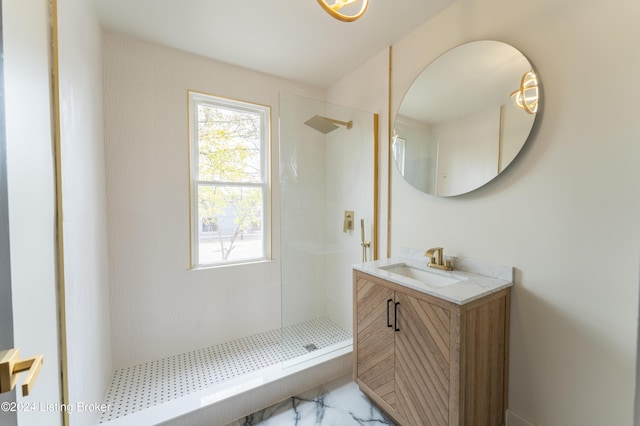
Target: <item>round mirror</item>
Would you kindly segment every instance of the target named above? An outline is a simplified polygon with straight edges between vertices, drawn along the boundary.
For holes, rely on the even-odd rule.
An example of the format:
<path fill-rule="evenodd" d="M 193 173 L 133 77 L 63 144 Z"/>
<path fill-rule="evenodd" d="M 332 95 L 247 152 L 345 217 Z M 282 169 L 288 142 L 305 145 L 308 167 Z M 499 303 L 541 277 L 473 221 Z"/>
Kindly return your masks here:
<path fill-rule="evenodd" d="M 426 193 L 439 196 L 454 196 L 472 191 L 492 180 L 510 164 L 527 140 L 536 117 L 539 96 L 538 81 L 530 63 L 520 51 L 504 43 L 495 41 L 475 41 L 456 47 L 437 58 L 422 71 L 405 95 L 396 116 L 392 141 L 392 154 L 399 171 L 408 183 Z"/>

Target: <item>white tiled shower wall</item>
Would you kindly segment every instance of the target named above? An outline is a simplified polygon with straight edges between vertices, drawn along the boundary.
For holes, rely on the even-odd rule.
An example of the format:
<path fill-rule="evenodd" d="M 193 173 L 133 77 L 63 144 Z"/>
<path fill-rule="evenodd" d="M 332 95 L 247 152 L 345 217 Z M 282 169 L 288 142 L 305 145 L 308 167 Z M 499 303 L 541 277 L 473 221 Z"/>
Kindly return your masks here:
<path fill-rule="evenodd" d="M 374 200 L 373 194 L 374 176 L 374 125 L 372 113 L 339 106 L 290 94 L 281 94 L 281 105 L 280 186 L 282 205 L 282 263 L 283 325 L 294 324 L 324 314 L 346 329 L 352 328 L 352 264 L 360 262 L 362 257 L 360 219 L 365 219 L 366 239 L 372 239 Z M 351 129 L 341 126 L 325 135 L 303 123 L 316 114 L 343 121 L 352 121 Z M 353 230 L 344 231 L 344 214 L 346 210 L 354 211 Z M 372 249 L 367 253 L 371 257 Z"/>
<path fill-rule="evenodd" d="M 323 99 L 321 90 L 231 66 L 186 53 L 117 35 L 105 33 L 103 39 L 105 75 L 105 125 L 109 235 L 109 274 L 111 297 L 114 367 L 118 369 L 280 327 L 280 287 L 279 192 L 275 184 L 272 198 L 273 218 L 273 261 L 223 268 L 189 270 L 189 240 L 187 90 L 193 90 L 272 106 L 272 178 L 277 182 L 278 158 L 278 98 L 280 89 Z"/>

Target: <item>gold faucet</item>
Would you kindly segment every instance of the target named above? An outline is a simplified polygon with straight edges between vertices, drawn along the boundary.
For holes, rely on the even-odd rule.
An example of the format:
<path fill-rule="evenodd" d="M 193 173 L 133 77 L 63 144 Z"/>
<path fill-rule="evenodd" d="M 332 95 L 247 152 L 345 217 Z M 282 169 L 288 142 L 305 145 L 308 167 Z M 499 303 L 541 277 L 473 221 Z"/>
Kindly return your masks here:
<path fill-rule="evenodd" d="M 451 271 L 453 269 L 449 260 L 444 261 L 443 256 L 443 247 L 437 247 L 429 249 L 425 252 L 425 256 L 429 258 L 429 262 L 428 267 L 430 267 L 438 269 Z"/>

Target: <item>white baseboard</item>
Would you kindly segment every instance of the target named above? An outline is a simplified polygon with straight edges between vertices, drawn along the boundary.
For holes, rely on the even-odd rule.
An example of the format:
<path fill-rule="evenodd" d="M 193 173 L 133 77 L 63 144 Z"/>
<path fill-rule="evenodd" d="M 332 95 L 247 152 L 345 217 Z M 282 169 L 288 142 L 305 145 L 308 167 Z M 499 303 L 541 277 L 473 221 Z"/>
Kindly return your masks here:
<path fill-rule="evenodd" d="M 506 409 L 506 426 L 536 426 L 535 424 L 527 420 L 510 409 Z"/>

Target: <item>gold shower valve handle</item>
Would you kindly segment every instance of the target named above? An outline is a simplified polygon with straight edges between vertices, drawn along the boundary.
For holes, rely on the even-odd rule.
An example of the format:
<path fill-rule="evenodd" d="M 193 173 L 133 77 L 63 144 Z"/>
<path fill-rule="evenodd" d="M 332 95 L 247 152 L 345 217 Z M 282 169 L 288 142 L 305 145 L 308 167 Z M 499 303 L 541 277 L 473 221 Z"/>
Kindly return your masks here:
<path fill-rule="evenodd" d="M 343 228 L 343 232 L 346 233 L 350 231 L 354 230 L 354 211 L 351 211 L 345 210 L 344 215 Z"/>
<path fill-rule="evenodd" d="M 22 385 L 22 396 L 29 396 L 31 389 L 37 378 L 43 363 L 43 354 L 37 355 L 31 358 L 20 360 L 19 348 L 12 349 L 0 352 L 0 393 L 9 392 L 15 387 L 19 373 L 27 371 L 27 373 Z"/>

